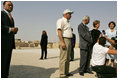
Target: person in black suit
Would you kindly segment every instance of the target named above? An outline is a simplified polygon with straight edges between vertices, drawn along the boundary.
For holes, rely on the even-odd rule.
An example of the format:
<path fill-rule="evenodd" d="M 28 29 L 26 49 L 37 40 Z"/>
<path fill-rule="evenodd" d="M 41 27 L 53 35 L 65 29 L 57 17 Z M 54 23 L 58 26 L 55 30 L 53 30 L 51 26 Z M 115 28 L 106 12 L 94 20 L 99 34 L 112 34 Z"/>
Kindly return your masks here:
<path fill-rule="evenodd" d="M 71 47 L 70 59 L 71 57 L 70 61 L 73 61 L 74 59 L 74 49 L 76 41 L 76 36 L 73 32 L 72 34 L 73 34 L 73 36 L 71 40 L 72 48 Z M 73 31 L 73 27 L 72 29 L 71 27 L 72 33 Z"/>
<path fill-rule="evenodd" d="M 88 24 L 90 20 L 89 16 L 84 16 L 81 24 L 78 25 L 79 40 L 80 45 L 79 43 L 80 51 L 80 63 L 79 74 L 82 76 L 84 76 L 84 72 L 85 73 L 93 74 L 92 71 L 91 72 L 89 65 L 90 67 L 90 62 L 91 52 L 90 45 L 92 44 L 92 40 L 91 35 L 89 31 L 89 29 L 86 25 Z"/>
<path fill-rule="evenodd" d="M 43 59 L 44 51 L 45 53 L 45 59 L 47 59 L 47 50 L 48 38 L 46 31 L 43 31 L 42 34 L 40 45 L 41 45 L 41 49 L 42 53 L 41 54 L 41 58 L 39 59 Z"/>
<path fill-rule="evenodd" d="M 11 59 L 12 51 L 15 47 L 15 42 L 14 37 L 15 39 L 14 35 L 17 33 L 18 29 L 17 27 L 14 27 L 14 20 L 12 16 L 11 17 L 11 13 L 13 9 L 13 5 L 11 1 L 4 1 L 3 4 L 4 9 L 5 10 L 1 11 L 1 78 L 8 78 L 9 72 L 10 63 Z"/>

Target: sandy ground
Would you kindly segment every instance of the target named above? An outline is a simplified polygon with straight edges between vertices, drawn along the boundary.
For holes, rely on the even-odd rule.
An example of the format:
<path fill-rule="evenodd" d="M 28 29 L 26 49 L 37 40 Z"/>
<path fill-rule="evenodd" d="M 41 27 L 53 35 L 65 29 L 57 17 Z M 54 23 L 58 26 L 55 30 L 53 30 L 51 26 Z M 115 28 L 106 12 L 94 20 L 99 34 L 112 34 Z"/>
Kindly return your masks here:
<path fill-rule="evenodd" d="M 12 78 L 59 78 L 59 49 L 48 49 L 48 58 L 45 60 L 40 60 L 41 52 L 41 50 L 39 49 L 15 49 L 17 50 L 13 50 L 12 58 L 11 62 L 10 71 L 9 77 Z M 79 65 L 80 59 L 79 49 L 77 47 L 75 50 L 75 60 L 71 62 L 70 63 L 70 73 L 73 73 L 74 75 L 68 78 L 96 78 L 95 75 L 95 71 L 94 74 L 91 74 L 85 73 L 84 76 L 80 76 L 78 72 Z"/>

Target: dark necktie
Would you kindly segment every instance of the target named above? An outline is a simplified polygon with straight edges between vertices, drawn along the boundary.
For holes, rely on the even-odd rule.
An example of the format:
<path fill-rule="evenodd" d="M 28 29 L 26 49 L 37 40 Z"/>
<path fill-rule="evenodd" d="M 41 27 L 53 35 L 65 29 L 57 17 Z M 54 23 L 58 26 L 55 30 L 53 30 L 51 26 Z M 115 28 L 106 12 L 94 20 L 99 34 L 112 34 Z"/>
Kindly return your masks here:
<path fill-rule="evenodd" d="M 12 16 L 10 12 L 9 15 L 11 23 L 12 23 Z"/>

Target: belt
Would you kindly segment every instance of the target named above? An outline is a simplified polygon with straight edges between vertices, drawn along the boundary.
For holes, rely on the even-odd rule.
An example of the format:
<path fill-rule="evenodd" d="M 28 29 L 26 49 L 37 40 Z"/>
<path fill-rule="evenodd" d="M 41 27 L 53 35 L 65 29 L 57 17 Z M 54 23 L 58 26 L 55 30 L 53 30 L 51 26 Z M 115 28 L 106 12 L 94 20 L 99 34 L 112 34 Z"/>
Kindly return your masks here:
<path fill-rule="evenodd" d="M 66 37 L 62 37 L 67 39 L 71 39 L 73 38 Z"/>

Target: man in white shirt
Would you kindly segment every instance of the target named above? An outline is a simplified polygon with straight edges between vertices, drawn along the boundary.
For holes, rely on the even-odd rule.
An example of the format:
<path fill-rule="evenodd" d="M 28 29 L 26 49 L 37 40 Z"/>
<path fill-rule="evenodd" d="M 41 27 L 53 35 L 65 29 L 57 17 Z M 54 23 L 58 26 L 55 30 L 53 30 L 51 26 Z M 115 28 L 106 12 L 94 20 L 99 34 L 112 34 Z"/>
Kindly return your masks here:
<path fill-rule="evenodd" d="M 69 21 L 71 17 L 71 15 L 73 12 L 68 9 L 66 9 L 63 13 L 63 17 L 57 21 L 56 28 L 57 26 L 57 31 L 59 39 L 59 43 L 60 53 L 60 62 L 59 67 L 60 73 L 60 77 L 63 78 L 70 76 L 71 76 L 73 75 L 69 73 L 69 65 L 70 57 L 71 47 L 71 43 L 72 33 L 70 23 Z"/>
<path fill-rule="evenodd" d="M 106 54 L 111 54 L 116 55 L 117 54 L 117 50 L 113 49 L 110 49 L 106 47 L 104 47 L 106 43 L 106 38 L 104 37 L 100 37 L 98 42 L 100 43 L 96 43 L 93 47 L 92 60 L 92 67 L 95 72 L 96 72 L 98 77 L 107 78 L 112 77 L 116 77 L 116 69 L 109 66 L 105 66 L 105 60 Z"/>

